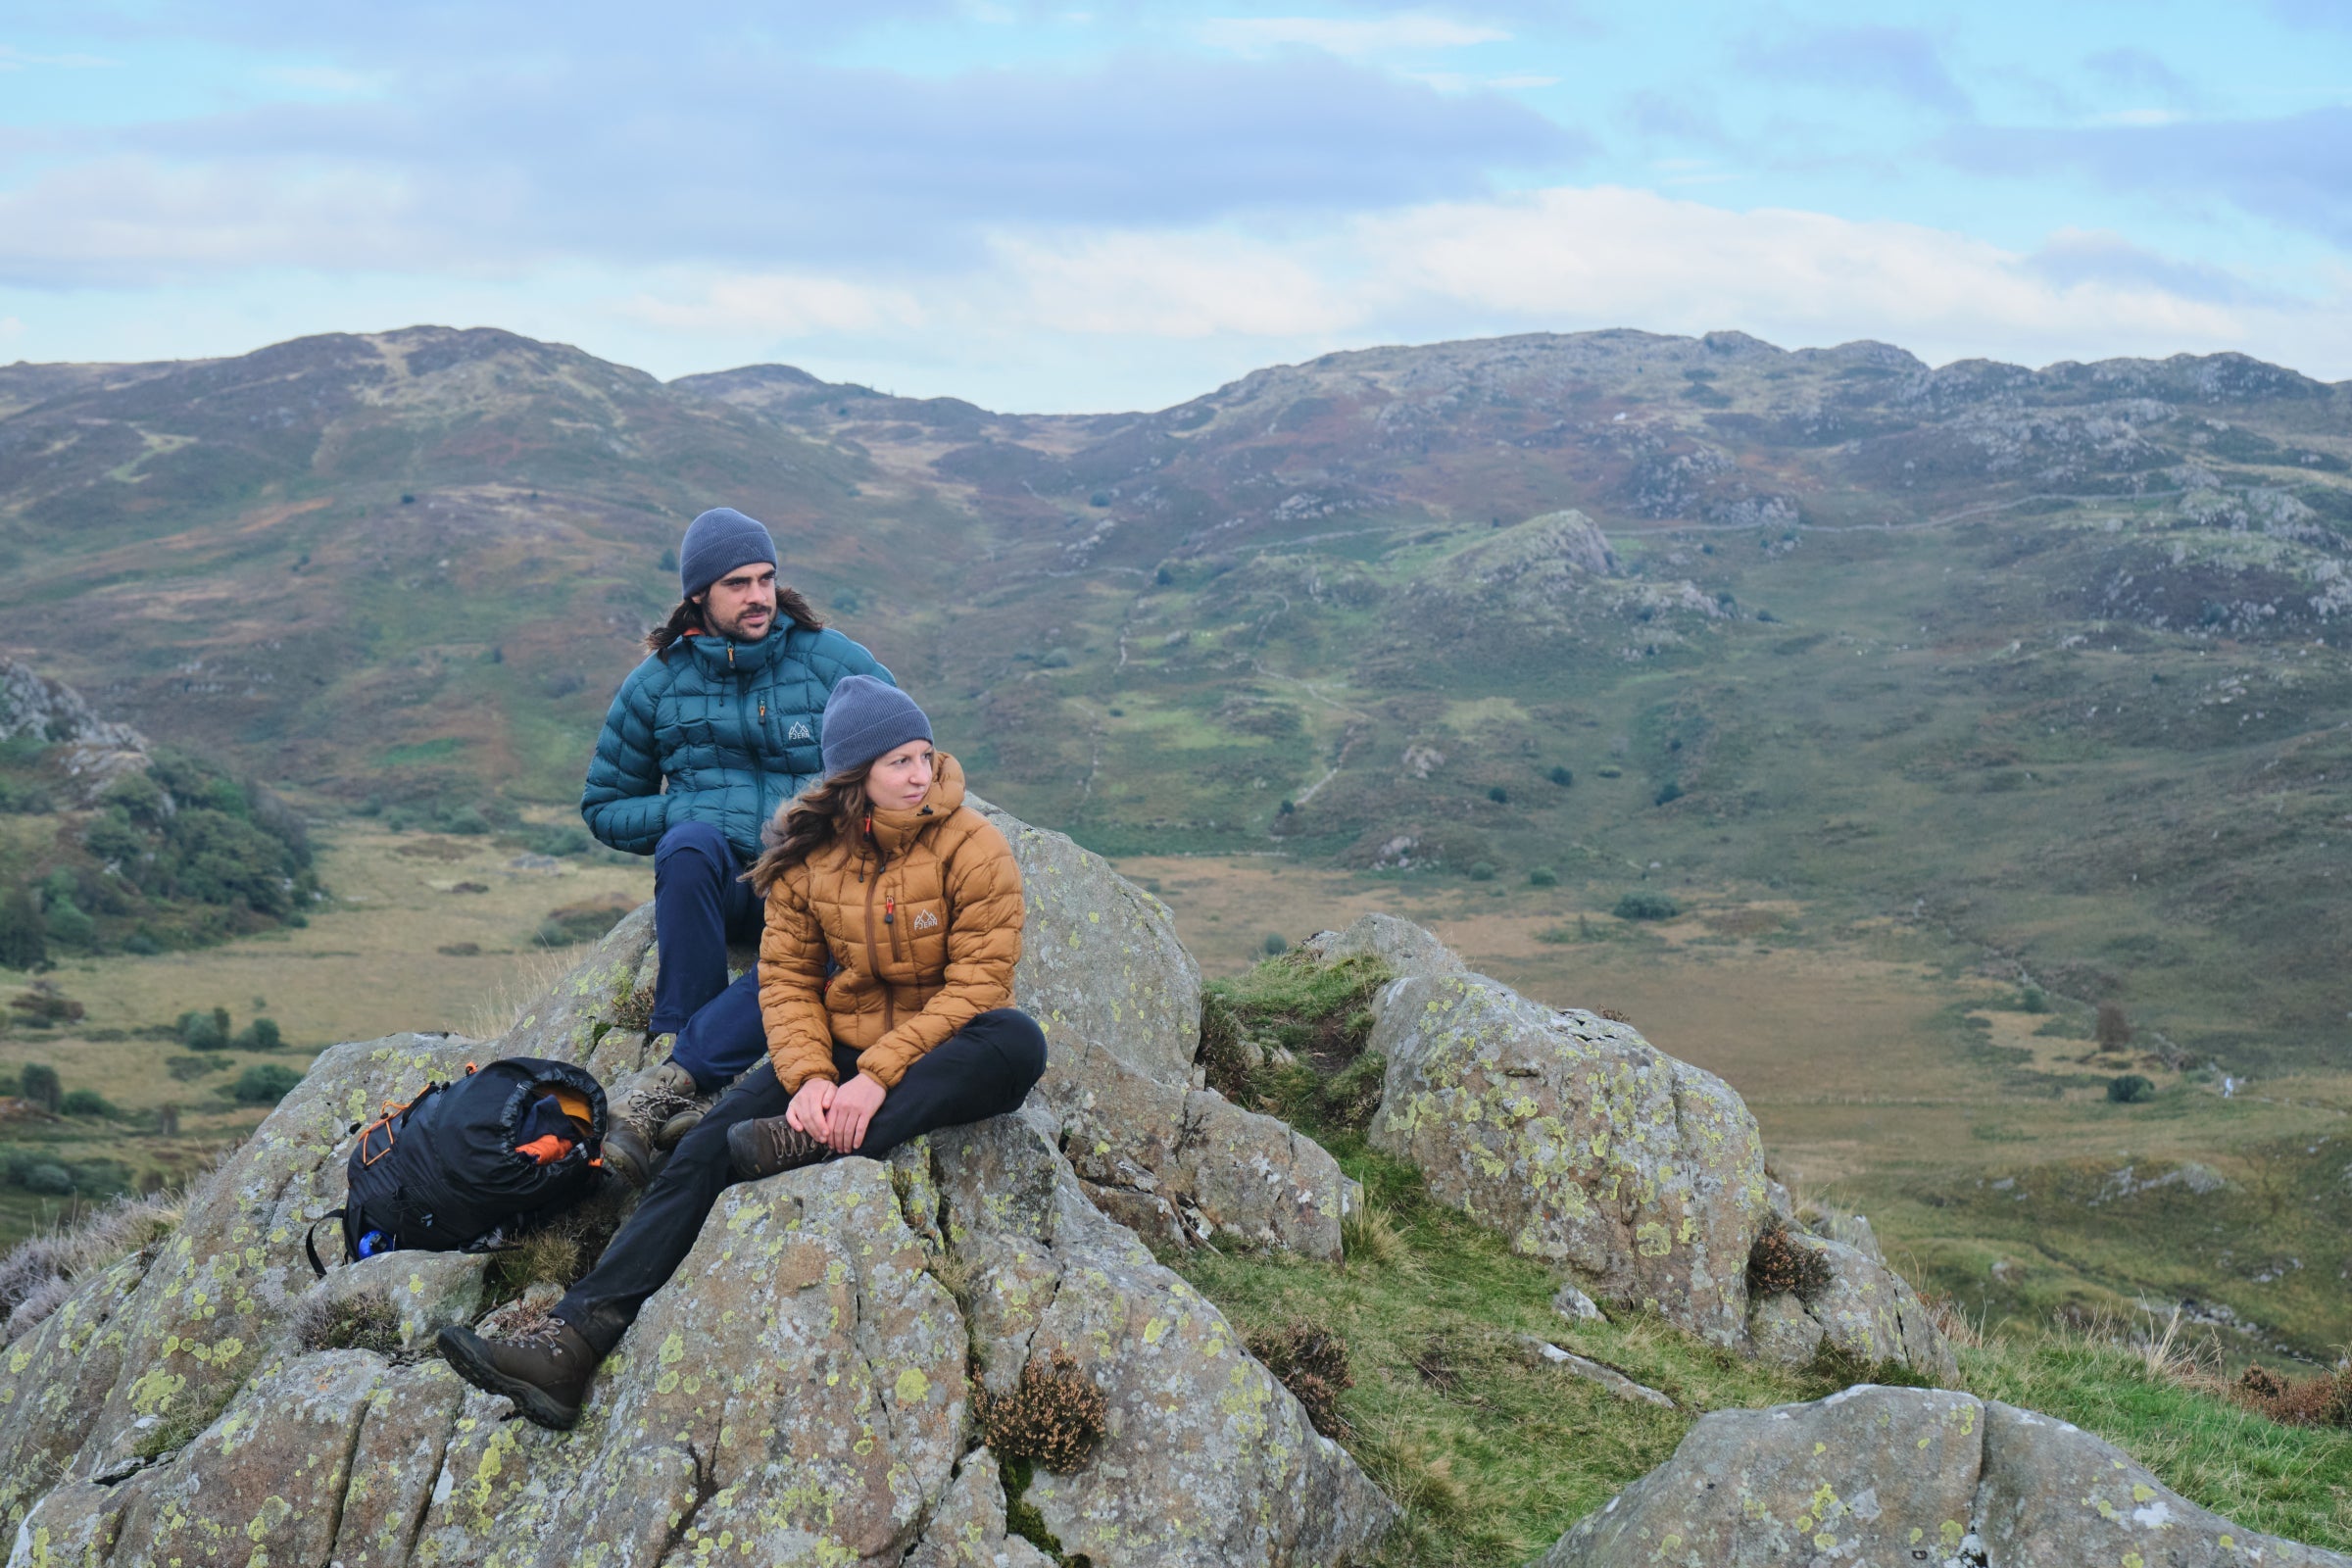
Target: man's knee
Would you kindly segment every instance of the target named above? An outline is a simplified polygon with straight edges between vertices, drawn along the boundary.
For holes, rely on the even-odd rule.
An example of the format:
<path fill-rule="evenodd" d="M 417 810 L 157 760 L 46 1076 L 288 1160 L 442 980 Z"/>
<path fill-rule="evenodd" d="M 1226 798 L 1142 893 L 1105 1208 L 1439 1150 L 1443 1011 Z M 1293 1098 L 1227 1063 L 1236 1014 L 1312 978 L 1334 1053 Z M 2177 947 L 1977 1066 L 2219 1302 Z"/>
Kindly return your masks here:
<path fill-rule="evenodd" d="M 681 855 L 690 855 L 708 861 L 711 867 L 723 873 L 732 867 L 732 852 L 723 834 L 716 828 L 707 822 L 688 820 L 666 828 L 654 851 L 658 876 L 670 860 Z"/>

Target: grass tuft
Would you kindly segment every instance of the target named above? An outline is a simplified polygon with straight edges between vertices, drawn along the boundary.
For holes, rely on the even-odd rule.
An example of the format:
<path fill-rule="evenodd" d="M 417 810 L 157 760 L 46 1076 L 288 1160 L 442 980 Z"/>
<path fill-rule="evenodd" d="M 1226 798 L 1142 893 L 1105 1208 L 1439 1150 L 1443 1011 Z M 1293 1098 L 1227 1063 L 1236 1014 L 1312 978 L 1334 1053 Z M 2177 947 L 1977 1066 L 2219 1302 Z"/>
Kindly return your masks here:
<path fill-rule="evenodd" d="M 376 1292 L 356 1292 L 336 1298 L 321 1295 L 306 1298 L 293 1315 L 291 1326 L 296 1343 L 306 1351 L 357 1348 L 391 1357 L 402 1349 L 399 1313 L 386 1297 Z"/>
<path fill-rule="evenodd" d="M 1107 1411 L 1106 1395 L 1067 1351 L 1056 1351 L 1045 1365 L 1033 1360 L 1024 1365 L 1013 1393 L 999 1396 L 976 1384 L 973 1397 L 986 1443 L 1002 1459 L 1029 1461 L 1051 1471 L 1065 1473 L 1082 1467 L 1100 1444 Z"/>

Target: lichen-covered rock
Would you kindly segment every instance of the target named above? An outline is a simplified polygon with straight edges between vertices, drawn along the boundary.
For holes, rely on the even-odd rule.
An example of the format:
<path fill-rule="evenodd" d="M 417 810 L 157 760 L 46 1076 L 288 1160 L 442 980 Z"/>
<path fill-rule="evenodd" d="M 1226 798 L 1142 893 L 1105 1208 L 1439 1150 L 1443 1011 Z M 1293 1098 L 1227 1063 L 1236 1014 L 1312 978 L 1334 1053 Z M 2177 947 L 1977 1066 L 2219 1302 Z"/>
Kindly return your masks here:
<path fill-rule="evenodd" d="M 1374 1144 L 1420 1166 L 1434 1195 L 1504 1235 L 1517 1251 L 1564 1265 L 1598 1300 L 1653 1311 L 1720 1345 L 1746 1341 L 1744 1262 L 1767 1206 L 1759 1132 L 1743 1102 L 1721 1079 L 1658 1052 L 1631 1028 L 1583 1011 L 1554 1011 L 1485 976 L 1440 975 L 1402 978 L 1379 993 L 1369 1049 L 1387 1058 L 1384 1097 L 1370 1128 Z"/>
<path fill-rule="evenodd" d="M 1102 1445 L 1087 1465 L 1068 1475 L 1038 1472 L 1026 1494 L 1066 1553 L 1130 1568 L 1213 1568 L 1346 1562 L 1369 1553 L 1394 1518 L 1394 1509 L 1338 1445 L 1316 1433 L 1296 1400 L 1248 1352 L 1222 1314 L 1086 1200 L 1066 1161 L 1030 1118 L 1010 1117 L 931 1135 L 945 1247 L 970 1307 L 975 1362 L 991 1389 L 1008 1391 L 1029 1359 L 1065 1351 L 1104 1390 L 1108 1406 Z"/>
<path fill-rule="evenodd" d="M 315 1218 L 341 1202 L 350 1126 L 413 1097 L 431 1080 L 456 1077 L 480 1044 L 439 1036 L 401 1035 L 374 1042 L 339 1046 L 321 1055 L 305 1078 L 220 1171 L 188 1200 L 179 1230 L 164 1243 L 122 1314 L 122 1374 L 107 1394 L 74 1473 L 94 1475 L 152 1443 L 153 1432 L 192 1431 L 207 1426 L 260 1365 L 266 1348 L 278 1341 L 290 1310 L 315 1280 L 302 1250 L 302 1236 Z"/>
<path fill-rule="evenodd" d="M 1566 1533 L 1533 1568 L 1753 1567 L 1806 1563 L 1922 1563 L 1943 1568 L 2077 1568 L 2086 1564 L 2143 1564 L 2150 1568 L 2352 1568 L 2352 1558 L 2247 1531 L 2186 1502 L 2111 1446 L 2065 1423 L 1959 1393 L 1861 1386 L 1813 1403 L 1707 1414 L 1690 1431 L 1673 1457 Z"/>
<path fill-rule="evenodd" d="M 1809 1234 L 1785 1232 L 1788 1246 L 1821 1257 L 1827 1267 L 1827 1284 L 1804 1295 L 1782 1293 L 1750 1301 L 1748 1320 L 1750 1346 L 1760 1359 L 1799 1366 L 1814 1356 L 1824 1343 L 1867 1366 L 1892 1360 L 1946 1385 L 1958 1382 L 1955 1354 L 1910 1285 L 1886 1264 L 1852 1248 Z"/>
<path fill-rule="evenodd" d="M 41 1323 L 0 1351 L 0 1528 L 12 1531 L 81 1447 L 122 1369 L 126 1327 L 122 1316 L 145 1272 L 146 1256 L 135 1254 L 91 1277 Z"/>
<path fill-rule="evenodd" d="M 607 1081 L 639 1066 L 645 1041 L 641 1026 L 630 1030 L 620 1021 L 637 987 L 652 980 L 653 906 L 649 901 L 618 921 L 584 958 L 528 1006 L 491 1053 L 497 1056 L 534 1056 L 582 1063 Z"/>
<path fill-rule="evenodd" d="M 2151 1568 L 2352 1568 L 2352 1557 L 2250 1532 L 2194 1505 L 2160 1485 L 2150 1472 L 2105 1442 L 2059 1420 L 1989 1400 L 1985 1406 L 1984 1473 L 1976 1523 L 1988 1561 L 2004 1568 L 2077 1568 L 2080 1564 L 2143 1562 Z"/>
<path fill-rule="evenodd" d="M 1334 1158 L 1316 1143 L 1279 1120 L 1235 1106 L 1213 1090 L 1191 1090 L 1154 1081 L 1112 1059 L 1096 1062 L 1088 1079 L 1062 1107 L 1060 1142 L 1098 1204 L 1138 1230 L 1156 1228 L 1177 1244 L 1228 1233 L 1255 1246 L 1273 1247 L 1328 1260 L 1342 1255 L 1341 1226 L 1350 1187 Z"/>
<path fill-rule="evenodd" d="M 353 1303 L 364 1298 L 380 1298 L 396 1320 L 399 1347 L 412 1354 L 427 1350 L 441 1326 L 470 1323 L 478 1316 L 482 1303 L 489 1258 L 482 1254 L 402 1251 L 383 1253 L 332 1269 L 311 1289 L 292 1314 L 298 1322 L 305 1311 Z"/>
<path fill-rule="evenodd" d="M 932 1517 L 920 1542 L 907 1555 L 902 1568 L 1054 1568 L 1051 1559 L 1029 1542 L 1007 1534 L 1005 1501 L 997 1459 L 984 1446 L 963 1457 L 946 1497 Z"/>
<path fill-rule="evenodd" d="M 1434 935 L 1413 922 L 1383 912 L 1375 912 L 1360 917 L 1343 930 L 1318 932 L 1300 945 L 1321 963 L 1334 963 L 1350 956 L 1375 957 L 1398 978 L 1468 974 L 1466 964 Z"/>
<path fill-rule="evenodd" d="M 1814 1210 L 1805 1221 L 1806 1228 L 1819 1237 L 1844 1246 L 1883 1265 L 1886 1261 L 1868 1217 L 1859 1213 L 1849 1213 L 1828 1210 Z"/>
<path fill-rule="evenodd" d="M 1983 1405 L 1967 1394 L 1862 1387 L 1808 1405 L 1717 1412 L 1703 1417 L 1685 1438 L 1671 1460 L 1629 1487 L 1571 1530 L 1540 1561 L 1539 1568 L 1624 1568 L 1660 1563 L 1744 1568 L 1815 1562 L 1924 1563 L 1960 1568 L 1972 1529 L 1983 1434 Z"/>
<path fill-rule="evenodd" d="M 1049 1039 L 1049 1081 L 1086 1082 L 1088 1055 L 1102 1052 L 1161 1083 L 1189 1084 L 1199 1049 L 1200 980 L 1197 964 L 1176 936 L 1173 915 L 1160 901 L 1118 875 L 1106 861 L 1058 833 L 1036 828 L 974 797 L 968 802 L 1004 831 L 1021 871 L 1027 907 L 1023 956 L 1015 974 L 1014 1003 L 1037 1018 Z"/>
<path fill-rule="evenodd" d="M 721 1550 L 763 1563 L 892 1562 L 908 1547 L 946 1491 L 966 1431 L 965 1325 L 902 1215 L 888 1165 L 848 1159 L 728 1190 L 670 1286 L 657 1294 L 595 1380 L 581 1424 L 565 1435 L 496 1419 L 507 1401 L 473 1396 L 459 1420 L 415 1557 L 420 1563 L 570 1565 L 593 1541 L 612 1565 L 697 1560 Z"/>

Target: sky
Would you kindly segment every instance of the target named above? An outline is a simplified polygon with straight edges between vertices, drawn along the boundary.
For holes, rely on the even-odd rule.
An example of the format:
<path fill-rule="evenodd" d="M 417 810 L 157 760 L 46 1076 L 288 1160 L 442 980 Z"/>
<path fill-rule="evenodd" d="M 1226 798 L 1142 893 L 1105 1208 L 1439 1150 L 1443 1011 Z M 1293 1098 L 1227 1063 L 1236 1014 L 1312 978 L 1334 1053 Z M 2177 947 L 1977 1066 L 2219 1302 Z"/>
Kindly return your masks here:
<path fill-rule="evenodd" d="M 1469 3 L 1414 7 L 918 0 L 572 0 L 565 5 L 436 0 L 368 7 L 324 0 L 15 0 L 0 9 L 0 361 L 153 360 L 236 354 L 306 333 L 434 323 L 504 326 L 669 376 L 772 361 L 907 395 L 951 395 L 1008 412 L 1095 412 L 1169 406 L 1263 366 L 1376 344 L 1626 326 L 1680 334 L 1734 327 L 1790 348 L 1879 338 L 1938 364 L 1975 356 L 2026 363 L 2239 350 L 2329 380 L 2352 379 L 2352 0 L 1745 4 Z"/>

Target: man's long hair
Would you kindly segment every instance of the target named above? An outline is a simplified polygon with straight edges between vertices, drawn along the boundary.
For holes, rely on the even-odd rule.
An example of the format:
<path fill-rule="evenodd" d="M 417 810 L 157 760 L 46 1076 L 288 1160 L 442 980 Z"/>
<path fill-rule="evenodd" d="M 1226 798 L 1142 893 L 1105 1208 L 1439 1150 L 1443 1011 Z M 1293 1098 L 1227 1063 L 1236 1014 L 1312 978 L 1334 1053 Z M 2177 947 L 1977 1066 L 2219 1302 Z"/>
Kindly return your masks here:
<path fill-rule="evenodd" d="M 663 654 L 687 632 L 701 632 L 704 628 L 702 607 L 692 599 L 682 599 L 665 620 L 649 631 L 644 640 L 645 650 L 654 655 Z M 805 630 L 819 630 L 824 624 L 805 596 L 791 587 L 779 583 L 775 586 L 777 611 Z"/>
<path fill-rule="evenodd" d="M 866 766 L 825 778 L 783 806 L 762 831 L 764 849 L 745 877 L 762 899 L 785 871 L 846 836 L 860 832 L 871 808 L 864 786 Z"/>

